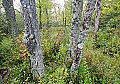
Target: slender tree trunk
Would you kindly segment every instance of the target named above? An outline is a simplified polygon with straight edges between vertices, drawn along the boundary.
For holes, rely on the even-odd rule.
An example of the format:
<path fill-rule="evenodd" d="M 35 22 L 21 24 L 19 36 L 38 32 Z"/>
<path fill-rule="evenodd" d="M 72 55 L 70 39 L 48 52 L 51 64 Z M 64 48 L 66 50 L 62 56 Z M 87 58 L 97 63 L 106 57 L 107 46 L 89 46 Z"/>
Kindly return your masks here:
<path fill-rule="evenodd" d="M 58 26 L 58 20 L 57 15 L 56 4 L 54 6 L 55 18 L 56 22 L 55 20 L 56 23 L 55 26 Z"/>
<path fill-rule="evenodd" d="M 12 37 L 17 37 L 18 35 L 18 30 L 16 20 L 15 11 L 13 5 L 13 0 L 2 0 L 2 4 L 4 8 L 6 13 L 6 17 L 8 22 L 9 28 L 8 30 L 11 35 L 12 33 Z"/>
<path fill-rule="evenodd" d="M 66 28 L 66 16 L 65 19 L 64 24 Z"/>
<path fill-rule="evenodd" d="M 31 66 L 32 68 L 31 72 L 32 72 L 35 79 L 37 79 L 39 76 L 42 77 L 44 76 L 44 66 L 43 62 L 42 51 L 40 37 L 40 32 L 39 28 L 37 15 L 36 13 L 36 9 L 35 0 L 20 0 L 20 3 L 21 1 L 24 17 L 24 22 L 25 28 L 24 37 L 24 41 L 28 48 L 28 49 L 32 56 L 31 57 Z"/>
<path fill-rule="evenodd" d="M 63 14 L 64 12 L 63 17 L 63 24 L 66 28 L 66 12 L 65 14 L 66 8 L 66 1 L 64 0 L 64 9 Z"/>
<path fill-rule="evenodd" d="M 71 69 L 74 73 L 78 68 L 81 60 L 81 56 L 79 47 L 78 46 L 79 42 L 78 41 L 80 29 L 80 22 L 82 14 L 83 8 L 83 0 L 73 0 L 73 12 L 72 21 L 72 25 L 70 35 L 71 36 L 70 39 L 70 45 L 71 57 L 73 61 L 71 68 Z"/>
<path fill-rule="evenodd" d="M 40 23 L 39 24 L 39 28 L 42 29 L 42 19 L 41 21 L 42 16 L 42 12 L 41 5 L 41 1 L 39 0 L 39 9 L 40 13 L 39 11 L 40 15 L 39 13 L 39 19 Z"/>
<path fill-rule="evenodd" d="M 49 19 L 48 8 L 46 8 L 46 12 L 47 18 L 46 28 L 48 29 L 49 27 Z"/>
<path fill-rule="evenodd" d="M 101 12 L 102 6 L 102 0 L 97 0 L 96 5 L 97 8 L 96 9 L 95 21 L 94 26 L 94 33 L 98 33 L 97 32 L 99 29 L 98 25 L 99 27 L 99 20 Z"/>
<path fill-rule="evenodd" d="M 85 38 L 88 31 L 89 29 L 92 16 L 93 13 L 95 9 L 95 6 L 96 0 L 88 0 L 87 9 L 85 14 L 84 19 L 82 26 L 83 26 L 83 30 L 82 30 L 81 34 L 84 34 L 85 36 Z M 86 33 L 84 33 L 84 32 L 85 32 Z"/>
<path fill-rule="evenodd" d="M 84 46 L 85 41 L 87 36 L 87 34 L 89 30 L 91 20 L 93 12 L 94 12 L 95 8 L 95 6 L 96 0 L 88 0 L 87 8 L 86 12 L 84 16 L 84 20 L 82 25 L 83 27 L 82 32 L 80 32 L 79 38 L 80 42 L 79 46 L 81 50 L 81 53 Z M 81 54 L 82 56 L 82 53 Z"/>
<path fill-rule="evenodd" d="M 63 23 L 62 25 L 64 26 L 65 21 L 64 16 L 64 11 L 62 11 Z"/>
<path fill-rule="evenodd" d="M 77 46 L 78 46 L 79 51 L 80 59 L 82 58 L 82 54 L 84 45 L 87 35 L 87 34 L 89 30 L 91 20 L 93 12 L 94 12 L 95 8 L 95 6 L 96 0 L 88 0 L 87 8 L 86 12 L 84 16 L 84 20 L 82 24 L 83 28 L 80 32 L 78 42 L 79 42 Z"/>

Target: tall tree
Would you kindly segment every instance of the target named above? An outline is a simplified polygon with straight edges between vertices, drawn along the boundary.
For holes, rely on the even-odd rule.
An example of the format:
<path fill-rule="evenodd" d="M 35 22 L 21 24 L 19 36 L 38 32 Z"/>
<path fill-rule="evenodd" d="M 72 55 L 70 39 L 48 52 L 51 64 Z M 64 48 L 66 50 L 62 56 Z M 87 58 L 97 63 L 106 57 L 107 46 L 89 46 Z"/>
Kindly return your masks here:
<path fill-rule="evenodd" d="M 102 6 L 102 0 L 97 0 L 96 5 L 96 13 L 95 18 L 94 29 L 94 33 L 98 33 L 96 32 L 100 29 L 98 27 L 99 25 L 99 20 L 101 12 Z"/>
<path fill-rule="evenodd" d="M 4 8 L 6 13 L 6 17 L 8 22 L 9 28 L 9 33 L 11 34 L 12 32 L 12 36 L 17 37 L 18 35 L 18 30 L 16 22 L 15 11 L 13 5 L 13 0 L 2 0 L 2 4 Z"/>
<path fill-rule="evenodd" d="M 39 28 L 37 15 L 36 12 L 36 7 L 35 0 L 20 0 L 21 4 L 22 4 L 22 8 L 24 16 L 24 22 L 25 28 L 24 37 L 24 41 L 27 46 L 29 51 L 31 55 L 31 64 L 32 68 L 31 72 L 32 72 L 35 79 L 36 79 L 40 76 L 43 77 L 44 75 L 44 66 L 43 62 L 42 51 L 40 37 L 40 32 Z"/>
<path fill-rule="evenodd" d="M 82 57 L 82 53 L 84 45 L 87 35 L 87 34 L 89 30 L 91 20 L 93 12 L 94 12 L 95 8 L 95 6 L 96 0 L 88 0 L 88 2 L 86 12 L 84 16 L 84 20 L 82 24 L 82 30 L 81 30 L 79 35 L 79 39 L 78 43 L 79 41 L 78 46 L 79 51 L 80 50 L 79 54 L 80 56 L 80 60 Z M 77 61 L 77 60 L 76 59 L 76 61 Z M 75 67 L 75 69 L 76 69 L 76 68 Z"/>
<path fill-rule="evenodd" d="M 71 37 L 71 42 L 70 40 L 71 48 L 71 54 L 73 61 L 71 68 L 72 71 L 75 72 L 76 72 L 77 68 L 78 69 L 80 62 L 82 58 L 82 52 L 86 38 L 89 28 L 91 19 L 92 17 L 92 15 L 95 9 L 95 6 L 96 0 L 88 0 L 87 8 L 84 18 L 83 25 L 82 23 L 83 28 L 82 29 L 78 28 L 80 27 L 80 23 L 79 22 L 81 17 L 80 17 L 82 13 L 81 11 L 83 10 L 81 9 L 83 6 L 83 0 L 73 0 L 73 9 L 74 7 L 73 12 L 72 22 Z"/>
<path fill-rule="evenodd" d="M 81 57 L 81 52 L 79 51 L 81 51 L 78 45 L 79 44 L 79 40 L 78 37 L 79 39 L 80 26 L 80 22 L 82 14 L 83 6 L 83 0 L 73 0 L 73 10 L 72 21 L 72 25 L 70 35 L 71 36 L 70 39 L 70 45 L 71 57 L 73 61 L 71 68 L 71 69 L 74 73 L 78 68 L 80 63 Z"/>

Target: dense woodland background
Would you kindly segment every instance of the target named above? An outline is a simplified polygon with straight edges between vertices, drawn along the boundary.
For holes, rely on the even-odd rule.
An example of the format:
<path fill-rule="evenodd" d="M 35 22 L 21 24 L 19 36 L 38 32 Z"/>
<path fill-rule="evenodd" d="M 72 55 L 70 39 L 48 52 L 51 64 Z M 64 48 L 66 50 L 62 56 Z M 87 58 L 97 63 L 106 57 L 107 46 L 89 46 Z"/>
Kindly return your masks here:
<path fill-rule="evenodd" d="M 31 55 L 35 55 L 29 50 L 32 49 L 25 45 L 24 41 L 25 33 L 26 30 L 24 28 L 25 22 L 25 15 L 24 18 L 25 12 L 20 5 L 20 10 L 16 9 L 12 6 L 10 5 L 13 5 L 12 0 L 0 0 L 0 68 L 8 68 L 9 70 L 9 75 L 5 78 L 4 83 L 7 84 L 120 84 L 120 0 L 102 0 L 102 5 L 101 12 L 99 20 L 99 31 L 95 32 L 94 33 L 95 16 L 97 8 L 97 6 L 95 6 L 95 10 L 93 12 L 88 33 L 86 36 L 87 37 L 84 46 L 83 50 L 82 59 L 76 73 L 72 74 L 71 71 L 71 67 L 73 60 L 68 56 L 68 52 L 70 48 L 70 43 L 71 33 L 70 35 L 71 28 L 74 24 L 73 23 L 72 16 L 74 13 L 74 6 L 72 5 L 72 0 L 68 0 L 64 0 L 64 6 L 63 8 L 60 4 L 56 4 L 53 0 L 35 0 L 37 17 L 38 19 L 38 24 L 40 31 L 40 38 L 42 50 L 42 58 L 44 65 L 44 77 L 38 78 L 36 80 L 31 72 L 32 67 L 31 66 L 31 61 L 30 59 Z M 88 2 L 89 1 L 96 1 L 94 0 L 83 0 L 83 11 L 81 15 L 81 19 L 79 23 L 80 27 L 81 28 L 82 28 L 84 23 L 83 24 L 84 17 L 86 13 Z M 11 1 L 11 3 L 7 3 L 4 1 Z M 25 1 L 27 0 L 21 0 L 22 1 L 20 2 Z M 10 12 L 11 10 L 16 12 Z M 74 2 L 78 0 L 74 0 L 73 1 Z"/>

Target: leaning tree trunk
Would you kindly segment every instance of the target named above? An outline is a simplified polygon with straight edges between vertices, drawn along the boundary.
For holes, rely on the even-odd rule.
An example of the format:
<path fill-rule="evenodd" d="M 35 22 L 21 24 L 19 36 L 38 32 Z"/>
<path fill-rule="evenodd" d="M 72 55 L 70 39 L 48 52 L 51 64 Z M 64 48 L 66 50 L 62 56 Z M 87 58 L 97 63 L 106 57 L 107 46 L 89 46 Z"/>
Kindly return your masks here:
<path fill-rule="evenodd" d="M 95 18 L 94 29 L 94 33 L 98 33 L 96 32 L 100 29 L 98 27 L 99 25 L 99 20 L 101 12 L 102 6 L 102 0 L 97 0 L 96 5 L 96 13 Z"/>
<path fill-rule="evenodd" d="M 73 10 L 72 21 L 72 25 L 70 35 L 70 45 L 71 57 L 73 61 L 71 68 L 71 69 L 74 73 L 78 68 L 81 60 L 81 56 L 79 47 L 78 46 L 79 42 L 78 41 L 80 29 L 80 22 L 82 14 L 83 8 L 83 0 L 73 0 Z"/>
<path fill-rule="evenodd" d="M 29 51 L 32 56 L 31 57 L 31 65 L 32 69 L 31 72 L 32 72 L 35 79 L 37 79 L 39 76 L 42 77 L 44 76 L 44 67 L 42 53 L 40 38 L 40 32 L 39 28 L 37 15 L 36 13 L 36 9 L 35 0 L 21 0 L 20 3 L 21 1 L 24 17 L 24 22 L 25 28 L 24 37 L 24 41 L 27 46 Z"/>
<path fill-rule="evenodd" d="M 18 30 L 16 20 L 15 11 L 13 5 L 13 0 L 2 0 L 2 4 L 4 8 L 6 13 L 6 17 L 8 22 L 9 27 L 8 32 L 9 30 L 9 34 L 12 34 L 12 37 L 17 37 L 18 35 Z"/>

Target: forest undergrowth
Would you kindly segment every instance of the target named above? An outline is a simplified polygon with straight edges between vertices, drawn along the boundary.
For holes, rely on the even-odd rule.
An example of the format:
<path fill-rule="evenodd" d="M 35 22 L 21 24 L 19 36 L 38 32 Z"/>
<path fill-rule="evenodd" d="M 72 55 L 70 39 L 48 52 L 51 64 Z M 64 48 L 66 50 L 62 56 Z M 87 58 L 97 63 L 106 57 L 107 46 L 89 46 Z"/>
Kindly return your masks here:
<path fill-rule="evenodd" d="M 67 52 L 69 48 L 69 30 L 67 26 L 67 28 L 61 27 L 57 27 L 59 28 L 49 28 L 48 30 L 44 29 L 41 30 L 41 35 L 42 47 L 43 55 L 45 70 L 45 77 L 36 82 L 33 78 L 30 69 L 31 71 L 30 62 L 30 55 L 26 47 L 23 42 L 23 34 L 22 32 L 15 42 L 12 38 L 8 37 L 3 37 L 5 38 L 1 41 L 0 48 L 0 67 L 6 68 L 5 67 L 9 68 L 10 73 L 9 74 L 5 81 L 5 84 L 120 84 L 120 30 L 118 29 L 107 28 L 107 30 L 103 32 L 102 30 L 100 31 L 95 35 L 91 32 L 89 32 L 87 40 L 84 47 L 82 61 L 78 70 L 75 76 L 74 77 L 70 74 L 70 70 L 71 62 L 72 64 L 71 58 L 67 58 Z"/>

